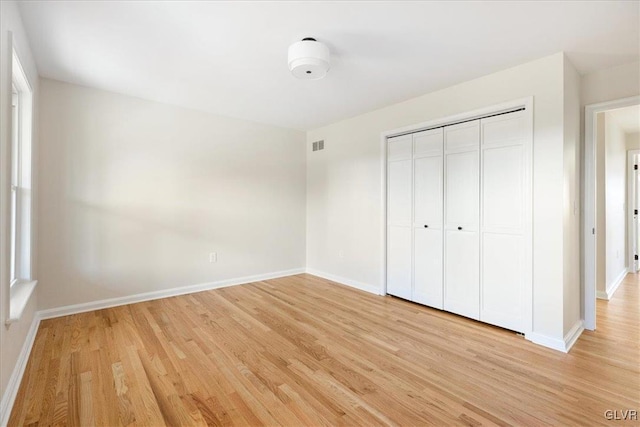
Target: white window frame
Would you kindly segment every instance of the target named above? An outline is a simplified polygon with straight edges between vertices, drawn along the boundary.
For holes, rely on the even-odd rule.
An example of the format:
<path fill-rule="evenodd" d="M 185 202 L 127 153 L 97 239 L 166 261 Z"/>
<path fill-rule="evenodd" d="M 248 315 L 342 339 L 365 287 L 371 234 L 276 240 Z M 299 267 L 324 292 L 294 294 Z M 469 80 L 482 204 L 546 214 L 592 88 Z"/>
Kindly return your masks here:
<path fill-rule="evenodd" d="M 8 38 L 10 43 L 11 97 L 11 116 L 8 146 L 9 152 L 8 160 L 5 164 L 10 169 L 8 186 L 9 198 L 9 220 L 5 223 L 8 228 L 9 248 L 9 287 L 2 292 L 8 292 L 9 298 L 8 317 L 4 320 L 7 325 L 19 320 L 37 283 L 33 276 L 32 263 L 32 220 L 33 202 L 32 191 L 33 187 L 32 144 L 33 123 L 34 119 L 33 108 L 33 90 L 12 42 L 12 34 Z"/>
<path fill-rule="evenodd" d="M 18 257 L 20 242 L 18 230 L 20 229 L 20 210 L 19 206 L 20 170 L 20 94 L 12 80 L 11 118 L 10 167 L 10 225 L 10 286 L 13 287 L 18 281 Z"/>

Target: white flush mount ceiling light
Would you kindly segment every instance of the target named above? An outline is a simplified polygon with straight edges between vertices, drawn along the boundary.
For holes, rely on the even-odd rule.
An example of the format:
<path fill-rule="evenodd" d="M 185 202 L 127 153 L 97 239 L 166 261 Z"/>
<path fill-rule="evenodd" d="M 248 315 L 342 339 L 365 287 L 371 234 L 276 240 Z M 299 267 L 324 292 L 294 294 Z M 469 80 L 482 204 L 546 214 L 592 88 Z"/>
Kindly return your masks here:
<path fill-rule="evenodd" d="M 296 78 L 313 80 L 323 78 L 326 74 L 330 67 L 330 53 L 328 47 L 324 44 L 317 41 L 316 39 L 308 37 L 290 45 L 288 52 L 288 62 L 290 71 Z"/>

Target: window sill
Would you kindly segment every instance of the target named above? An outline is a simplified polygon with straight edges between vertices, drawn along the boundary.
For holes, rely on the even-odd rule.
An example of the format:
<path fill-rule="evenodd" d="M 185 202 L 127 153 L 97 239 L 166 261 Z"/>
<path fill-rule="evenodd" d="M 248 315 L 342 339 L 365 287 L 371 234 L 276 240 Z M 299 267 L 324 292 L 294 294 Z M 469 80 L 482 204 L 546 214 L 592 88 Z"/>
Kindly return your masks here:
<path fill-rule="evenodd" d="M 20 319 L 29 300 L 37 284 L 37 280 L 27 280 L 23 281 L 19 281 L 11 286 L 10 291 L 10 308 L 9 317 L 5 320 L 5 324 L 8 325 L 17 321 Z"/>

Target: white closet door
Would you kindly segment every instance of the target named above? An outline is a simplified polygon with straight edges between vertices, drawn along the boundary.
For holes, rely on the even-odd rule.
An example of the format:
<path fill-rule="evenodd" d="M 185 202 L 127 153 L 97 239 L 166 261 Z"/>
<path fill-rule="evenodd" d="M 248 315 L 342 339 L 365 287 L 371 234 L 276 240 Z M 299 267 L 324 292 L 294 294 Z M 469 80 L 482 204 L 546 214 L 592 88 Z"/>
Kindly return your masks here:
<path fill-rule="evenodd" d="M 475 319 L 479 319 L 479 248 L 478 233 L 469 231 L 451 231 L 447 230 L 445 240 L 445 291 L 444 306 L 445 310 Z"/>
<path fill-rule="evenodd" d="M 388 162 L 387 173 L 388 177 L 387 198 L 387 293 L 410 300 L 412 296 L 412 207 L 413 203 L 412 174 L 412 147 L 413 143 L 411 135 L 388 138 Z"/>
<path fill-rule="evenodd" d="M 526 251 L 526 196 L 529 192 L 527 186 L 526 150 L 527 146 L 526 124 L 524 112 L 515 112 L 481 120 L 481 155 L 482 169 L 481 227 L 480 231 L 482 252 L 481 279 L 480 320 L 516 331 L 524 331 L 524 284 L 529 276 L 525 261 L 529 256 Z"/>
<path fill-rule="evenodd" d="M 480 265 L 479 254 L 479 147 L 480 137 L 479 132 L 480 120 L 444 127 L 445 167 L 445 200 L 444 243 L 445 249 L 444 306 L 445 310 L 476 319 L 479 319 L 479 294 L 480 284 L 479 269 Z"/>
<path fill-rule="evenodd" d="M 441 309 L 443 308 L 443 231 L 442 227 L 443 201 L 443 129 L 439 128 L 414 134 L 414 241 L 413 259 L 414 271 L 413 301 Z"/>
<path fill-rule="evenodd" d="M 407 227 L 394 227 L 389 227 L 388 235 L 387 276 L 387 293 L 404 299 L 411 300 L 412 296 L 411 253 L 411 229 Z"/>
<path fill-rule="evenodd" d="M 448 153 L 445 155 L 446 161 L 446 193 L 445 197 L 446 205 L 446 225 L 452 229 L 462 228 L 463 230 L 478 231 L 479 197 L 479 151 L 472 151 Z"/>
<path fill-rule="evenodd" d="M 389 224 L 395 226 L 409 226 L 411 222 L 412 194 L 412 170 L 411 159 L 390 162 L 388 166 L 389 198 L 388 208 Z"/>

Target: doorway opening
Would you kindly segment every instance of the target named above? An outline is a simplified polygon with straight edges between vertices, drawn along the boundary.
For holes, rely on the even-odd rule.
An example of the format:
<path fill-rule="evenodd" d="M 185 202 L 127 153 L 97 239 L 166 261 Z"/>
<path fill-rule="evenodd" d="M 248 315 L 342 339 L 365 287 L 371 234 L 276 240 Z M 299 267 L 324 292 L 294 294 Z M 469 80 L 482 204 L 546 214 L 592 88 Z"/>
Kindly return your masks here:
<path fill-rule="evenodd" d="M 640 160 L 640 96 L 586 106 L 585 111 L 585 132 L 583 254 L 584 299 L 583 304 L 585 329 L 596 330 L 596 298 L 609 299 L 628 273 L 637 271 L 638 263 L 635 258 L 640 245 L 638 237 L 638 194 L 640 188 L 636 166 Z"/>

